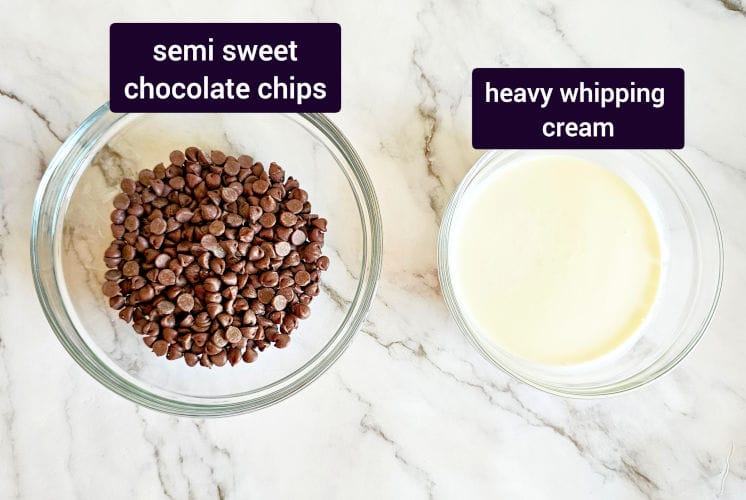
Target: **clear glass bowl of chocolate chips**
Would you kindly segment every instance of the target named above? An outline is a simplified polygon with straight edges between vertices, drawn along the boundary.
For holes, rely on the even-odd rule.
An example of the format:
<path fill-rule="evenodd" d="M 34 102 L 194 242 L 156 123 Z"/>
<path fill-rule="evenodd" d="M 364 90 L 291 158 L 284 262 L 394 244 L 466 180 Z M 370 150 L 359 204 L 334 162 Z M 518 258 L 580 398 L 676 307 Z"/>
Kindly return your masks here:
<path fill-rule="evenodd" d="M 350 343 L 371 305 L 381 267 L 381 224 L 376 197 L 364 166 L 345 136 L 324 115 L 254 114 L 113 114 L 105 104 L 88 118 L 61 146 L 42 180 L 34 206 L 31 247 L 35 287 L 53 331 L 74 360 L 105 387 L 143 406 L 178 415 L 217 416 L 243 413 L 271 405 L 299 391 L 330 367 Z"/>

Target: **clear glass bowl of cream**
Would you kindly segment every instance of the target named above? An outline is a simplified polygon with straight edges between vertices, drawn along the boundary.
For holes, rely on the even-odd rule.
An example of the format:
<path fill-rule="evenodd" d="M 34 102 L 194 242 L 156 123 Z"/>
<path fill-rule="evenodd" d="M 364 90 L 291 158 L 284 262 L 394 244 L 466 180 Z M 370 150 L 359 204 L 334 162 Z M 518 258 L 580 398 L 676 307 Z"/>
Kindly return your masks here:
<path fill-rule="evenodd" d="M 544 391 L 570 397 L 607 396 L 632 389 L 652 381 L 678 364 L 702 337 L 714 313 L 721 288 L 723 268 L 722 240 L 717 219 L 707 194 L 687 165 L 674 152 L 617 150 L 547 151 L 489 151 L 478 160 L 455 192 L 445 212 L 439 236 L 438 267 L 445 300 L 459 328 L 483 356 L 513 377 Z"/>

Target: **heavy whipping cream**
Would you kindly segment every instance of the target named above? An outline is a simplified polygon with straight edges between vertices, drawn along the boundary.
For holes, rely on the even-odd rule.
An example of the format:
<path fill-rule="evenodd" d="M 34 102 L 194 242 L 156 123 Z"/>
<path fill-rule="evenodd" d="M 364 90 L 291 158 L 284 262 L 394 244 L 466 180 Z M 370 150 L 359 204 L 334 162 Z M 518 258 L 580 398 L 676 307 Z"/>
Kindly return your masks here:
<path fill-rule="evenodd" d="M 451 246 L 451 278 L 462 311 L 479 332 L 499 347 L 528 360 L 552 365 L 573 364 L 592 360 L 616 349 L 640 327 L 655 300 L 661 274 L 661 250 L 656 226 L 645 204 L 631 186 L 615 173 L 589 161 L 573 157 L 549 156 L 516 163 L 498 169 L 472 190 L 455 215 Z"/>

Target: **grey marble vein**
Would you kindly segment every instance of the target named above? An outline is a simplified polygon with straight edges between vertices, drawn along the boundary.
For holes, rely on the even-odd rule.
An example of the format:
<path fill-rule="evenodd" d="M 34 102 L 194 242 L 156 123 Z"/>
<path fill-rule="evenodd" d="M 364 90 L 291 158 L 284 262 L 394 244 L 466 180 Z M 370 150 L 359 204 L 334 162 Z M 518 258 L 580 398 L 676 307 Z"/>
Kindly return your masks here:
<path fill-rule="evenodd" d="M 48 117 L 43 114 L 39 109 L 27 101 L 21 98 L 15 93 L 11 91 L 0 89 L 0 95 L 16 102 L 31 111 L 38 119 L 42 121 L 49 133 L 59 142 L 63 142 L 63 138 L 58 133 L 53 130 L 51 123 Z"/>
<path fill-rule="evenodd" d="M 321 289 L 340 309 L 345 310 L 351 301 L 343 297 L 344 296 L 331 285 L 322 281 L 320 284 Z"/>
<path fill-rule="evenodd" d="M 162 458 L 160 449 L 162 445 L 155 439 L 149 437 L 148 432 L 149 425 L 143 413 L 145 411 L 138 408 L 136 412 L 138 416 L 142 430 L 142 434 L 145 441 L 149 446 L 152 455 L 151 457 L 156 469 L 156 475 L 161 492 L 164 496 L 172 500 L 176 499 L 170 491 L 170 488 L 167 482 L 165 470 L 167 467 Z"/>
<path fill-rule="evenodd" d="M 428 191 L 429 205 L 439 222 L 443 208 L 443 195 L 444 183 L 435 166 L 433 147 L 433 140 L 439 128 L 439 120 L 437 114 L 437 89 L 433 82 L 424 70 L 418 59 L 419 49 L 415 48 L 412 53 L 412 62 L 418 73 L 418 80 L 422 97 L 417 107 L 417 113 L 425 129 L 423 140 L 422 153 L 426 168 L 427 175 L 435 181 L 436 186 Z"/>
<path fill-rule="evenodd" d="M 723 7 L 725 7 L 727 10 L 741 14 L 742 16 L 746 16 L 746 8 L 741 0 L 719 0 Z"/>
<path fill-rule="evenodd" d="M 393 449 L 394 456 L 404 467 L 412 472 L 423 485 L 428 499 L 433 500 L 435 497 L 434 490 L 436 486 L 436 482 L 427 471 L 420 466 L 415 464 L 404 455 L 401 448 L 394 439 L 387 434 L 375 420 L 370 411 L 374 409 L 372 403 L 361 396 L 339 379 L 339 382 L 344 390 L 356 399 L 366 410 L 359 422 L 360 427 L 364 433 L 371 432 L 389 446 Z"/>
<path fill-rule="evenodd" d="M 12 390 L 10 373 L 7 367 L 7 349 L 0 336 L 0 384 L 0 401 L 5 400 L 0 412 L 2 427 L 2 436 L 0 436 L 0 444 L 4 444 L 5 451 L 10 455 L 10 467 L 12 478 L 12 484 L 0 484 L 0 493 L 9 498 L 21 498 L 20 475 L 18 457 L 17 444 L 14 438 L 14 433 L 16 421 L 16 413 L 11 395 Z"/>
<path fill-rule="evenodd" d="M 581 64 L 583 66 L 590 66 L 586 59 L 568 38 L 567 34 L 561 26 L 557 18 L 556 4 L 551 4 L 546 8 L 537 7 L 537 12 L 547 20 L 551 25 L 553 32 L 559 37 L 561 41 L 574 55 Z"/>

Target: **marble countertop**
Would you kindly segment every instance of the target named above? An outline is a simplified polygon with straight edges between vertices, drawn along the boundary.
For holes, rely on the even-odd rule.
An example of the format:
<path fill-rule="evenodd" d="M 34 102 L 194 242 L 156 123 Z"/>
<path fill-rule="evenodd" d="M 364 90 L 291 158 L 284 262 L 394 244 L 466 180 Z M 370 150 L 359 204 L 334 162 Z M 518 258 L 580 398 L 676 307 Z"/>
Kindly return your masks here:
<path fill-rule="evenodd" d="M 520 498 L 689 499 L 746 497 L 746 334 L 746 147 L 746 5 L 742 0 L 518 1 L 474 2 L 384 1 L 355 4 L 340 1 L 232 2 L 218 10 L 209 2 L 66 2 L 9 0 L 2 5 L 0 92 L 0 499 L 9 498 L 407 498 Z M 52 333 L 37 302 L 30 273 L 29 239 L 32 199 L 45 166 L 66 136 L 108 96 L 108 23 L 137 20 L 245 21 L 258 20 L 319 20 L 340 22 L 343 28 L 343 108 L 333 119 L 348 136 L 367 165 L 381 201 L 385 238 L 384 271 L 370 321 L 337 364 L 311 386 L 283 403 L 254 414 L 215 420 L 177 418 L 142 409 L 99 386 L 70 359 Z M 687 69 L 687 148 L 682 152 L 711 195 L 725 234 L 726 272 L 720 307 L 706 337 L 679 368 L 646 388 L 608 400 L 574 401 L 547 395 L 514 381 L 486 363 L 464 340 L 447 313 L 437 282 L 435 237 L 445 202 L 478 154 L 470 145 L 470 74 L 475 66 L 675 66 Z"/>

